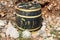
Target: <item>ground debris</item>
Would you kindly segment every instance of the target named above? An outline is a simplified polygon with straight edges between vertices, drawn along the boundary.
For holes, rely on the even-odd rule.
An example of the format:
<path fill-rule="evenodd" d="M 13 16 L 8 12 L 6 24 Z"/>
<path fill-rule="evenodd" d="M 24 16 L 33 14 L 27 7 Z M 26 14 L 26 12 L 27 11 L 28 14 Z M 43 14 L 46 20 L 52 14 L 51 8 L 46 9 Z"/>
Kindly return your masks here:
<path fill-rule="evenodd" d="M 54 35 L 49 33 L 50 33 L 52 30 L 60 31 L 60 0 L 33 0 L 33 2 L 36 1 L 37 3 L 40 3 L 42 6 L 41 10 L 42 10 L 42 16 L 44 20 L 43 23 L 45 23 L 44 27 L 42 27 L 44 29 L 44 32 L 45 32 L 44 36 L 37 36 L 36 38 L 35 35 L 33 35 L 32 40 L 37 40 L 38 39 L 38 40 L 43 40 L 48 35 L 48 37 L 45 40 L 58 40 L 58 37 L 59 35 L 57 33 L 59 32 L 56 32 L 56 34 Z M 5 31 L 6 31 L 6 25 L 8 25 L 8 22 L 11 21 L 11 22 L 15 22 L 15 14 L 16 12 L 15 12 L 15 6 L 16 6 L 16 4 L 18 4 L 19 3 L 19 0 L 0 0 L 0 29 L 1 31 L 0 32 L 1 34 L 0 35 L 2 36 L 1 40 L 14 40 L 14 38 L 11 38 L 9 36 L 7 37 Z M 20 0 L 21 2 L 28 2 L 29 0 L 27 0 L 25 1 L 25 0 Z M 57 36 L 56 39 L 53 39 L 53 36 Z M 7 20 L 7 22 L 3 20 Z M 1 25 L 3 25 L 2 27 Z M 46 35 L 46 33 L 48 34 Z M 33 37 L 35 37 L 34 39 Z M 32 1 L 32 0 L 31 1 Z M 45 27 L 45 28 L 44 27 Z M 41 33 L 42 34 L 42 33 Z M 57 35 L 56 35 L 57 34 Z"/>

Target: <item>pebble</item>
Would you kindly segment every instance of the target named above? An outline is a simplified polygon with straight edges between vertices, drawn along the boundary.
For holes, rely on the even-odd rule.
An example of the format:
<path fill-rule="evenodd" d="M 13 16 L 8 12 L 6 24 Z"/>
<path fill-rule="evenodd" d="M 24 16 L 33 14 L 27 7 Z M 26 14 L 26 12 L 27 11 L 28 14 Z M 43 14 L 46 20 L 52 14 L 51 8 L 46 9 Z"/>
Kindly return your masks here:
<path fill-rule="evenodd" d="M 45 40 L 54 40 L 53 37 L 48 37 L 50 38 L 46 38 Z"/>
<path fill-rule="evenodd" d="M 55 27 L 51 29 L 53 30 L 55 28 L 58 32 L 60 29 L 60 17 L 57 17 L 57 19 L 54 15 L 51 17 L 50 15 L 49 17 L 46 15 L 45 15 L 47 20 L 44 20 L 47 22 L 42 23 L 43 25 L 41 29 L 41 31 L 40 29 L 38 34 L 43 35 L 44 38 L 48 36 L 49 35 L 51 34 L 48 34 L 48 35 L 45 33 L 46 29 L 45 31 L 46 25 L 50 25 L 49 24 L 49 22 L 52 27 Z M 11 35 L 10 36 L 10 37 L 17 38 L 19 35 L 18 31 L 12 26 L 9 24 L 9 28 L 8 26 L 7 31 L 5 28 L 6 32 L 6 35 Z M 31 33 L 30 32 L 25 30 L 26 31 L 21 32 L 24 34 L 22 34 L 24 38 L 28 38 L 31 37 Z M 6 21 L 2 20 L 0 20 L 0 27 L 6 25 Z M 54 6 L 58 5 L 55 3 L 54 5 L 52 4 L 48 6 L 48 9 L 51 10 L 53 6 Z M 50 38 L 44 39 L 45 40 L 54 40 L 53 37 L 48 37 Z M 4 1 L 0 2 L 4 5 L 8 4 L 6 3 L 8 2 L 2 2 Z M 7 5 L 10 7 L 12 5 L 13 7 L 12 3 L 13 5 L 12 1 L 11 4 Z M 2 37 L 6 36 L 3 34 L 2 33 Z M 59 7 L 59 6 L 55 8 L 60 9 Z M 52 18 L 53 20 L 50 19 Z M 35 36 L 37 35 L 32 35 Z M 56 22 L 57 20 L 57 24 Z M 47 0 L 45 0 L 45 1 L 46 1 Z M 39 3 L 40 3 L 40 2 L 39 1 Z M 43 1 L 43 3 L 44 3 L 44 2 Z M 45 12 L 46 14 L 46 11 Z M 14 14 L 15 14 L 15 13 L 14 12 Z M 44 13 L 43 12 L 43 14 L 44 14 Z M 54 22 L 53 23 L 53 21 L 54 21 Z M 46 23 L 47 23 L 48 24 L 46 24 Z M 49 26 L 47 26 L 47 27 L 48 27 Z M 51 30 L 50 29 L 50 31 L 51 31 Z M 13 32 L 14 32 L 14 33 L 13 34 Z M 54 36 L 55 35 L 53 35 L 53 36 Z M 41 39 L 40 38 L 40 40 L 41 40 Z M 52 35 L 51 35 L 51 36 L 52 36 Z"/>
<path fill-rule="evenodd" d="M 59 27 L 55 30 L 60 31 L 60 27 Z"/>
<path fill-rule="evenodd" d="M 30 32 L 27 30 L 26 30 L 22 32 L 22 37 L 25 38 L 31 38 L 31 32 Z"/>
<path fill-rule="evenodd" d="M 11 23 L 10 21 L 7 26 L 6 35 L 7 36 L 11 35 L 9 36 L 13 38 L 18 38 L 19 37 L 19 33 L 15 27 L 14 29 L 14 27 Z"/>
<path fill-rule="evenodd" d="M 51 10 L 53 6 L 52 5 L 54 4 L 50 4 L 47 8 L 50 10 Z"/>
<path fill-rule="evenodd" d="M 3 1 L 0 2 L 4 5 L 7 5 L 7 2 Z"/>
<path fill-rule="evenodd" d="M 4 33 L 0 33 L 1 37 L 3 37 L 4 39 L 5 35 Z"/>
<path fill-rule="evenodd" d="M 5 20 L 0 20 L 0 26 L 3 26 L 7 24 L 7 21 Z"/>

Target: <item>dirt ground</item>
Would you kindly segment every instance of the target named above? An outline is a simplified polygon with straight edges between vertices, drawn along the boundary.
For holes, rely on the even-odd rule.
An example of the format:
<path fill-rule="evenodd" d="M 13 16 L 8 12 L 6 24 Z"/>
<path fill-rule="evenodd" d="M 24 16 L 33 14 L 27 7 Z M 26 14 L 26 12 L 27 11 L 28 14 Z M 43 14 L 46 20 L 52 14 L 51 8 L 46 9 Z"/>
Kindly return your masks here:
<path fill-rule="evenodd" d="M 15 22 L 15 14 L 16 12 L 15 11 L 16 6 L 18 3 L 20 3 L 20 2 L 28 2 L 28 1 L 32 1 L 33 2 L 33 1 L 36 1 L 37 3 L 40 3 L 42 7 L 41 9 L 42 10 L 42 16 L 44 20 L 43 22 L 45 22 L 47 26 L 45 31 L 47 31 L 47 33 L 50 33 L 50 31 L 52 31 L 51 29 L 54 29 L 57 26 L 57 29 L 60 27 L 60 0 L 0 0 L 0 20 L 7 20 L 7 25 L 10 20 L 11 22 Z M 37 40 L 36 38 L 38 38 L 38 40 L 60 40 L 60 34 L 58 35 L 58 33 L 55 33 L 56 37 L 53 39 L 50 38 L 50 39 L 43 39 L 43 37 L 36 37 L 36 38 L 32 38 L 32 40 Z M 4 36 L 7 36 L 4 34 L 1 35 L 2 37 L 0 38 L 0 40 L 18 40 L 18 39 L 14 39 L 9 37 L 4 37 Z M 0 27 L 1 30 L 0 33 L 2 33 L 2 29 Z M 3 27 L 4 30 L 5 26 Z M 51 25 L 51 28 L 50 28 L 50 25 Z M 59 31 L 60 32 L 60 30 Z M 56 24 L 57 24 L 57 25 Z M 3 35 L 3 36 L 2 35 Z M 59 36 L 59 37 L 58 37 Z"/>

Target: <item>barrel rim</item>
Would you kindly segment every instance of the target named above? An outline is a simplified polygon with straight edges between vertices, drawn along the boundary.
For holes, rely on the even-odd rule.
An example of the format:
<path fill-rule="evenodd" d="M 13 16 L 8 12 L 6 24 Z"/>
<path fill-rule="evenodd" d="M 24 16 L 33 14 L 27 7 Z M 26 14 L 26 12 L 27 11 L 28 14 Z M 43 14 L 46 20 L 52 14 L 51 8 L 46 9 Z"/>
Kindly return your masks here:
<path fill-rule="evenodd" d="M 21 30 L 24 31 L 25 30 L 29 30 L 31 32 L 37 30 L 39 30 L 41 27 L 40 26 L 36 28 L 32 29 L 24 29 L 21 27 L 19 27 L 16 23 L 16 27 Z"/>
<path fill-rule="evenodd" d="M 16 9 L 21 11 L 30 12 L 41 10 L 41 6 L 37 8 L 34 9 L 30 9 L 20 8 L 17 6 L 22 3 L 18 3 L 20 4 L 17 4 Z"/>
<path fill-rule="evenodd" d="M 21 11 L 28 12 L 32 12 L 41 10 L 41 8 L 33 9 L 29 9 L 17 8 L 16 6 L 16 9 Z"/>
<path fill-rule="evenodd" d="M 17 14 L 16 15 L 23 18 L 36 18 L 41 16 L 43 14 L 41 14 L 34 16 L 25 16 Z"/>

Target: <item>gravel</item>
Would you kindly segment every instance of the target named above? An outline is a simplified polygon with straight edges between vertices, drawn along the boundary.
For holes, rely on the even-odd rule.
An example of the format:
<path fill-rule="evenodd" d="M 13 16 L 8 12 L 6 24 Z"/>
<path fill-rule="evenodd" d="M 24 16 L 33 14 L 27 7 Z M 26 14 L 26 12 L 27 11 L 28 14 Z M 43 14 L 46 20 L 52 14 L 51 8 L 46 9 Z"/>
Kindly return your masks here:
<path fill-rule="evenodd" d="M 42 28 L 45 31 L 41 33 L 44 33 L 44 35 L 42 34 L 42 37 L 40 36 L 39 37 L 35 37 L 41 40 L 43 39 L 43 40 L 58 40 L 58 38 L 60 37 L 59 32 L 60 31 L 60 0 L 40 0 L 38 1 L 38 0 L 35 0 L 36 2 L 40 3 L 42 5 L 42 9 L 41 10 L 42 10 L 42 16 L 44 20 L 42 24 L 43 24 L 43 27 Z M 0 30 L 6 30 L 6 28 L 5 28 L 8 23 L 10 20 L 11 22 L 15 22 L 15 6 L 17 5 L 15 4 L 16 0 L 2 0 L 2 1 L 0 0 L 0 28 L 2 28 L 3 25 L 3 29 Z M 10 39 L 10 40 L 14 40 L 14 38 L 11 38 L 6 36 L 5 32 L 2 31 L 0 35 L 2 36 L 1 40 L 6 40 L 7 38 L 8 40 Z M 52 34 L 56 34 L 52 36 Z M 51 32 L 53 33 L 51 34 Z M 53 36 L 55 36 L 55 38 Z M 7 23 L 6 20 L 7 20 Z M 45 37 L 47 37 L 45 38 Z M 34 0 L 33 0 L 34 1 Z M 53 31 L 53 32 L 52 32 Z M 44 32 L 45 32 L 45 33 Z M 47 35 L 48 34 L 48 35 Z M 17 39 L 16 39 L 17 40 Z M 34 39 L 33 39 L 34 40 Z M 35 39 L 36 40 L 36 39 Z"/>

